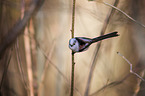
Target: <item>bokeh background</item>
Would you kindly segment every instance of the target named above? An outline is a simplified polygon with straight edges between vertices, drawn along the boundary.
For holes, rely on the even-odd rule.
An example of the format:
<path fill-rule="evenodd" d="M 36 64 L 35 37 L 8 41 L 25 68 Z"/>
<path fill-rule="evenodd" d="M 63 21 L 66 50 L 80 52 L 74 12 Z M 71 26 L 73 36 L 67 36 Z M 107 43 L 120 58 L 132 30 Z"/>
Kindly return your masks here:
<path fill-rule="evenodd" d="M 68 46 L 69 39 L 71 38 L 72 8 L 73 0 L 0 0 L 0 95 L 3 96 L 70 96 L 71 72 L 71 51 Z M 85 52 L 75 54 L 74 96 L 144 96 L 145 92 L 144 81 L 140 78 L 144 76 L 145 48 L 145 0 L 98 0 L 94 1 L 80 0 L 76 0 L 75 29 L 75 36 L 92 38 L 104 34 L 115 31 L 117 31 L 120 35 L 119 37 L 106 40 L 94 44 Z M 131 64 L 130 65 L 116 52 L 120 52 Z M 108 4 L 113 5 L 123 11 L 121 12 L 107 5 Z M 140 76 L 137 76 L 129 72 L 133 71 Z M 132 63 L 133 70 L 129 70 Z M 123 15 L 127 14 L 133 18 Z"/>

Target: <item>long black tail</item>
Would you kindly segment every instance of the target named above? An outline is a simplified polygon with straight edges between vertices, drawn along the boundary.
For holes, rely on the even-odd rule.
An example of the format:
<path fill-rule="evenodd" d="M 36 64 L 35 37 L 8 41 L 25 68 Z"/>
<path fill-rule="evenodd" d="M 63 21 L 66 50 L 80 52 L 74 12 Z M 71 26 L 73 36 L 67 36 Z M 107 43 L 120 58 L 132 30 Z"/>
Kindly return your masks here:
<path fill-rule="evenodd" d="M 111 32 L 113 33 L 109 33 L 95 38 L 94 37 L 92 43 L 106 39 L 118 36 L 120 35 L 116 33 L 119 33 L 117 32 Z"/>

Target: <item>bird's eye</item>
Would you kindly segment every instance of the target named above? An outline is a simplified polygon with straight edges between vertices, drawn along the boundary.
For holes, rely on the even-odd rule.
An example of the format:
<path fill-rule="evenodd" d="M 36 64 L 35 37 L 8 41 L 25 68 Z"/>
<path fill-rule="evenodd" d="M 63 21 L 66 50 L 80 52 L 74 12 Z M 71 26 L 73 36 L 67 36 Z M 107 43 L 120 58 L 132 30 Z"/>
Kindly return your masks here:
<path fill-rule="evenodd" d="M 73 44 L 74 46 L 76 42 L 76 39 Z"/>

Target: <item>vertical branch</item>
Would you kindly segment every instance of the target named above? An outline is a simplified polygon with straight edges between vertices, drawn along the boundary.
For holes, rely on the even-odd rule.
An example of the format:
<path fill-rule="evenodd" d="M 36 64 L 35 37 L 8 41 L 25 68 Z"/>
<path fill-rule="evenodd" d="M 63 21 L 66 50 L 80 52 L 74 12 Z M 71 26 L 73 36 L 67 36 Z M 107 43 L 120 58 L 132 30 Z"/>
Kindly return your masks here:
<path fill-rule="evenodd" d="M 72 67 L 71 80 L 71 91 L 70 96 L 73 96 L 74 82 L 74 70 L 75 66 L 74 57 L 74 52 L 72 50 Z M 74 25 L 75 21 L 74 23 L 75 19 L 75 1 L 77 0 L 73 0 L 73 6 L 72 19 L 72 27 L 71 31 L 72 35 L 72 38 L 74 38 Z"/>
<path fill-rule="evenodd" d="M 27 36 L 24 36 L 25 52 L 26 53 L 26 64 L 27 64 L 27 67 L 28 67 L 28 64 L 31 64 L 31 60 L 28 60 L 32 58 L 29 58 L 30 56 L 29 56 L 30 55 L 30 52 L 29 53 L 27 51 L 30 50 L 29 46 L 28 46 L 29 44 L 28 43 L 29 42 L 29 38 L 28 38 L 28 30 L 27 30 L 27 27 L 25 28 L 24 34 L 26 35 L 27 34 Z M 27 83 L 26 84 L 24 78 L 23 78 L 23 70 L 22 70 L 22 67 L 20 63 L 20 58 L 18 59 L 18 54 L 17 53 L 18 65 L 19 65 L 19 70 L 21 70 L 20 72 L 21 73 L 22 79 L 25 84 L 24 85 L 26 89 L 29 89 L 28 96 L 33 96 L 33 95 L 31 95 L 31 93 L 32 91 L 31 90 L 33 89 L 31 88 L 31 83 L 30 83 L 30 74 L 29 74 L 30 72 L 28 72 L 29 85 L 27 86 Z M 24 18 L 24 12 L 25 12 L 25 1 L 24 0 L 21 0 L 21 19 L 23 19 Z M 29 70 L 29 68 L 26 69 Z M 18 47 L 18 46 L 17 47 Z M 16 51 L 17 52 L 17 51 Z M 29 58 L 29 59 L 28 59 Z M 28 87 L 29 86 L 29 87 Z"/>
<path fill-rule="evenodd" d="M 74 53 L 72 51 L 72 67 L 71 80 L 71 92 L 70 96 L 73 96 L 74 83 L 74 70 L 75 66 L 74 57 Z"/>
<path fill-rule="evenodd" d="M 22 65 L 21 57 L 19 51 L 19 43 L 18 38 L 15 45 L 16 59 L 17 57 L 17 64 L 20 74 L 22 81 L 23 84 L 27 92 L 27 95 L 29 96 L 29 89 L 26 79 L 24 75 L 24 71 Z"/>
<path fill-rule="evenodd" d="M 28 27 L 26 27 L 24 33 L 24 40 L 25 48 L 26 60 L 27 68 L 28 76 L 29 84 L 30 92 L 30 96 L 34 96 L 34 92 L 33 89 L 34 91 L 33 86 L 33 78 L 32 65 L 32 60 L 31 62 L 32 58 L 31 60 L 31 54 L 30 43 L 30 39 L 28 35 L 29 35 L 28 32 Z"/>
<path fill-rule="evenodd" d="M 32 62 L 33 76 L 33 81 L 35 86 L 34 87 L 34 94 L 37 96 L 38 92 L 38 88 L 37 85 L 38 87 L 37 76 L 37 64 L 36 60 L 37 62 L 36 58 L 37 54 L 36 56 L 36 45 L 35 32 L 33 23 L 33 19 L 30 19 L 29 26 L 29 30 L 30 44 L 31 54 Z"/>
<path fill-rule="evenodd" d="M 98 45 L 98 47 L 97 45 L 95 49 L 98 49 L 96 50 L 95 51 L 95 55 L 92 63 L 91 66 L 89 74 L 87 83 L 85 92 L 84 96 L 88 96 L 89 95 L 90 85 L 92 78 L 93 73 L 95 68 L 97 59 L 96 59 L 98 55 L 100 47 L 101 47 L 101 41 Z M 114 11 L 113 7 L 112 9 L 109 13 L 104 23 L 103 27 L 101 31 L 101 35 L 103 35 L 106 29 L 112 15 L 113 15 Z M 114 5 L 114 6 L 118 6 L 117 5 L 119 1 L 120 0 L 115 0 Z"/>
<path fill-rule="evenodd" d="M 73 4 L 72 17 L 72 27 L 71 31 L 72 35 L 72 38 L 74 38 L 74 30 L 75 18 L 75 4 L 76 0 L 73 0 Z"/>

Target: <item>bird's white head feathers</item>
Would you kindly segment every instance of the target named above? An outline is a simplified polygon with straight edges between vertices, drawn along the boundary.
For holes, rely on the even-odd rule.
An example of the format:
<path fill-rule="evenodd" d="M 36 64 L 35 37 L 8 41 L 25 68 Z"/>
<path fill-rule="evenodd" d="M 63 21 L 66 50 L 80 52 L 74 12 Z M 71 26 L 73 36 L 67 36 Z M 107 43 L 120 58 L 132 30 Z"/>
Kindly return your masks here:
<path fill-rule="evenodd" d="M 73 38 L 69 40 L 69 48 L 75 52 L 78 52 L 79 50 L 79 42 L 74 38 Z"/>

